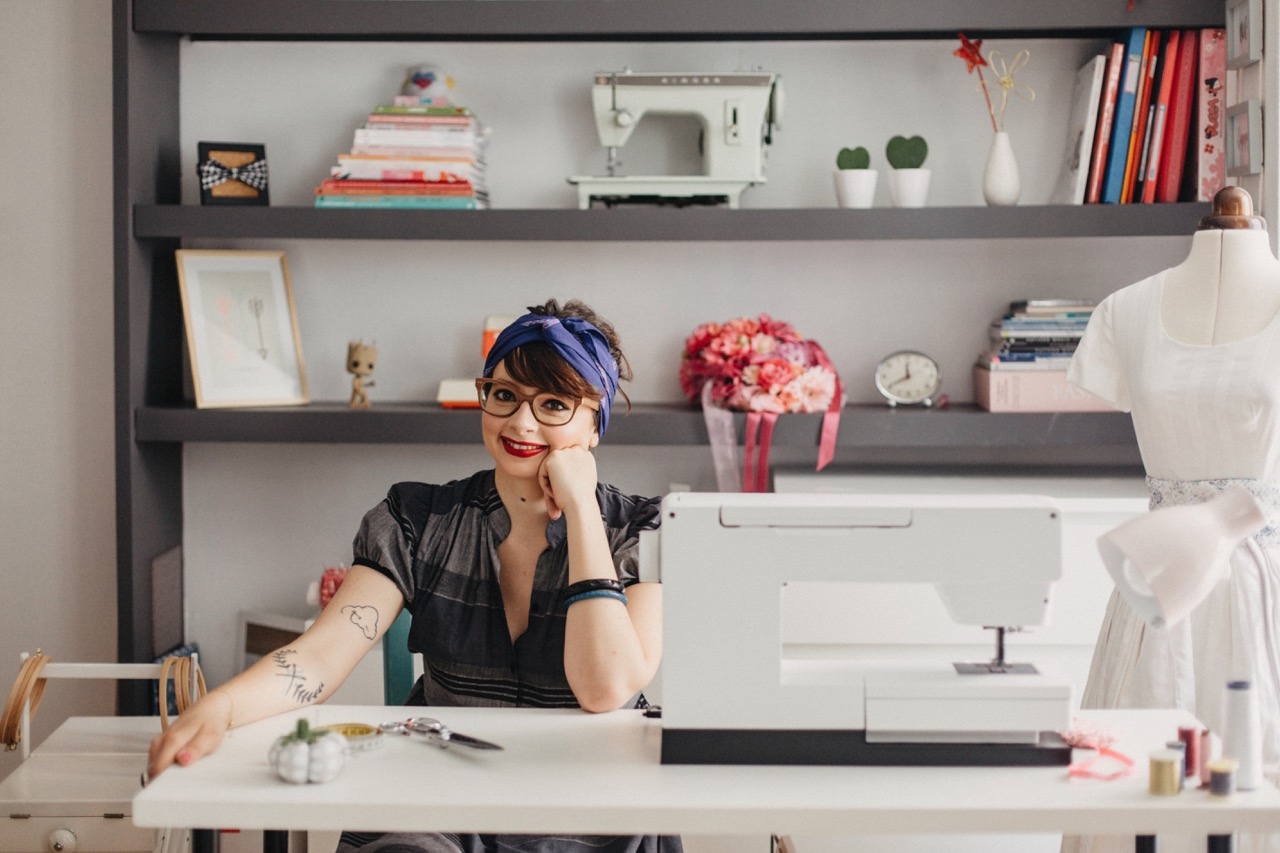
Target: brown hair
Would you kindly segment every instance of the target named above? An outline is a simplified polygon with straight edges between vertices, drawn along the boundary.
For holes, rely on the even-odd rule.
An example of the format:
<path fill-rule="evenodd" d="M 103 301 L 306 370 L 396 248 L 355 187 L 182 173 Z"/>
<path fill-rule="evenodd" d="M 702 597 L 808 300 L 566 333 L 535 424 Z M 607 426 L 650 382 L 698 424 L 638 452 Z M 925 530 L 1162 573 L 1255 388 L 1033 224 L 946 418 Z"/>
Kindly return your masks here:
<path fill-rule="evenodd" d="M 583 377 L 548 344 L 536 341 L 518 347 L 504 357 L 503 362 L 510 376 L 521 384 L 544 389 L 560 394 L 599 400 L 602 395 L 587 379 Z M 589 322 L 599 330 L 608 343 L 610 352 L 617 363 L 620 380 L 631 380 L 632 374 L 629 363 L 621 349 L 619 338 L 614 327 L 583 302 L 571 299 L 562 306 L 554 299 L 549 299 L 545 304 L 526 308 L 531 313 L 560 318 L 576 317 Z M 617 392 L 630 412 L 630 399 L 620 386 Z"/>

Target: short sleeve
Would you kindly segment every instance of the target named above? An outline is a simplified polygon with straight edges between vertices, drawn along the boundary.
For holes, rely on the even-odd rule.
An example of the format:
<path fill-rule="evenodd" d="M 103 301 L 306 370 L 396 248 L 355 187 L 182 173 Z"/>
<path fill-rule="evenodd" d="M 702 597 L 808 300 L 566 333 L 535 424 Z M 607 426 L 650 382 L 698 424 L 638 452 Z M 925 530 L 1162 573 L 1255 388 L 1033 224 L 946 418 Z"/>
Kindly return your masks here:
<path fill-rule="evenodd" d="M 1097 396 L 1118 410 L 1129 412 L 1132 406 L 1131 396 L 1124 374 L 1115 338 L 1115 294 L 1102 300 L 1091 316 L 1085 332 L 1074 353 L 1068 369 L 1068 380 L 1075 385 Z"/>
<path fill-rule="evenodd" d="M 396 584 L 408 605 L 414 600 L 415 584 L 412 569 L 416 540 L 412 533 L 413 526 L 406 523 L 401 510 L 403 502 L 397 499 L 397 493 L 394 488 L 386 499 L 365 514 L 353 543 L 353 564 L 366 566 L 386 576 Z"/>
<path fill-rule="evenodd" d="M 613 560 L 620 581 L 627 587 L 639 582 L 639 536 L 643 530 L 655 530 L 659 527 L 661 497 L 623 499 L 624 503 L 630 501 L 635 501 L 628 508 L 626 523 L 616 530 L 612 544 Z"/>

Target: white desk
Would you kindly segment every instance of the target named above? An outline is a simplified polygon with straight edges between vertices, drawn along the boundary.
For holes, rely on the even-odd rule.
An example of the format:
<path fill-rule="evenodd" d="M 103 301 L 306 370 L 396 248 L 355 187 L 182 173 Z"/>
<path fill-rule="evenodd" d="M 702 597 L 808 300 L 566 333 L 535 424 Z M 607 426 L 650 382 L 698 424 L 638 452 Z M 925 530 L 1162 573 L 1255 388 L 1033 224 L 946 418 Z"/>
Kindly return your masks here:
<path fill-rule="evenodd" d="M 1216 799 L 1197 789 L 1167 799 L 1147 794 L 1147 756 L 1192 720 L 1180 711 L 1090 712 L 1089 717 L 1116 727 L 1121 749 L 1134 757 L 1138 764 L 1130 778 L 1111 782 L 1069 779 L 1063 768 L 943 768 L 660 765 L 661 723 L 630 710 L 595 716 L 573 711 L 441 708 L 430 710 L 455 730 L 503 744 L 505 751 L 442 750 L 419 740 L 387 736 L 381 748 L 351 757 L 339 778 L 328 784 L 300 786 L 277 781 L 266 763 L 269 744 L 292 727 L 292 717 L 278 717 L 232 731 L 219 751 L 190 767 L 167 770 L 133 799 L 133 819 L 140 826 L 239 827 L 249 829 L 448 831 L 598 834 L 791 834 L 856 835 L 868 833 L 1064 832 L 1085 834 L 1228 833 L 1280 829 L 1280 792 L 1273 787 Z M 307 712 L 313 723 L 378 722 L 402 718 L 417 709 L 322 705 Z"/>

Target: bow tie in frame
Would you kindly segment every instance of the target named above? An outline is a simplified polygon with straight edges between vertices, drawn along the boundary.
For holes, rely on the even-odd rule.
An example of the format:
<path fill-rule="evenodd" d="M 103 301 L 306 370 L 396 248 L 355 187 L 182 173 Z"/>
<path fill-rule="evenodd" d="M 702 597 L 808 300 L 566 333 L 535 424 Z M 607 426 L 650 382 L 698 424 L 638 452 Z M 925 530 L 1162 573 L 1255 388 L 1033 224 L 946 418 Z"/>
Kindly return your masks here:
<path fill-rule="evenodd" d="M 200 183 L 201 204 L 264 205 L 269 204 L 267 164 L 264 144 L 198 142 L 197 172 Z"/>

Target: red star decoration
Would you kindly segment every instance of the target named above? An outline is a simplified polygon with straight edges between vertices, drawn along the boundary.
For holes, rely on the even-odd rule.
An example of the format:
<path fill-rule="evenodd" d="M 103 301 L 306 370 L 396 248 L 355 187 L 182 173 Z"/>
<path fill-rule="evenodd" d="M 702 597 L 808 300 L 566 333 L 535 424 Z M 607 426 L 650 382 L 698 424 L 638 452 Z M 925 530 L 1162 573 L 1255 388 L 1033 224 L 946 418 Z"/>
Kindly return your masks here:
<path fill-rule="evenodd" d="M 988 64 L 981 55 L 982 39 L 971 40 L 962 33 L 957 33 L 961 43 L 961 47 L 953 52 L 953 55 L 965 61 L 968 73 L 972 73 L 974 69 Z"/>

